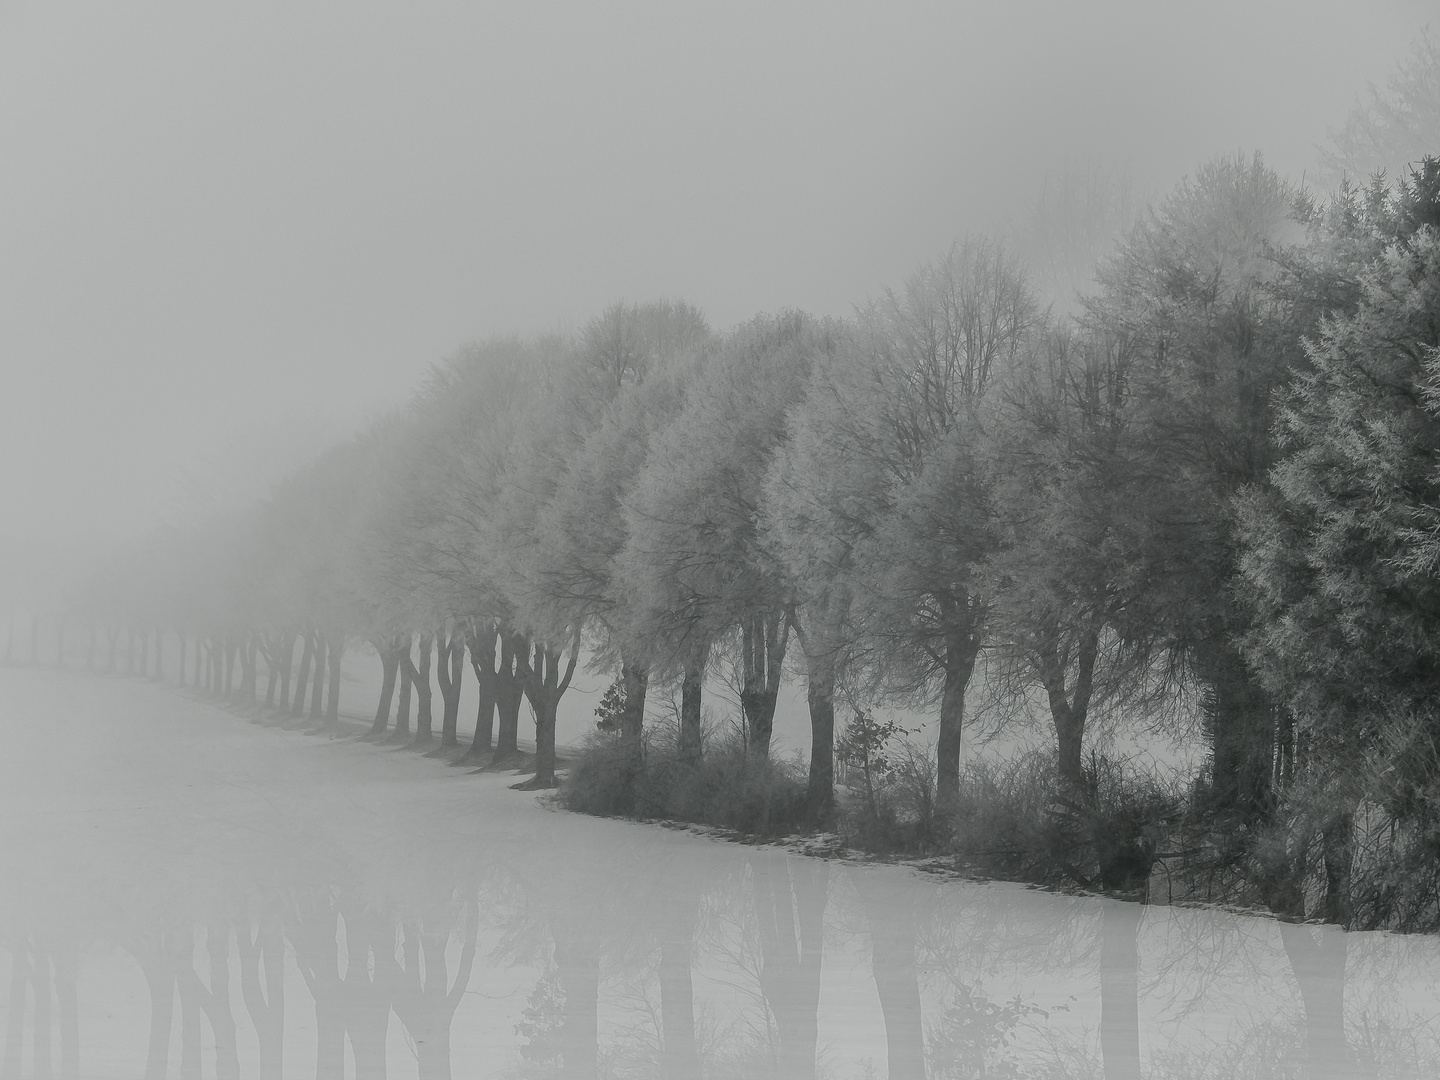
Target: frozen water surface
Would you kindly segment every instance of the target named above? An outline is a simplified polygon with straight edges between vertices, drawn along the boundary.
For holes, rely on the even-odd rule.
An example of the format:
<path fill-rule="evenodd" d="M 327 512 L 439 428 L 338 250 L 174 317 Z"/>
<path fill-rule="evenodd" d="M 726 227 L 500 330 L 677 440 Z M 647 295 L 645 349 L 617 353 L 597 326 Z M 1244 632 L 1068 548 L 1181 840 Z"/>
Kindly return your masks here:
<path fill-rule="evenodd" d="M 1135 905 L 943 879 L 899 867 L 827 862 L 646 825 L 568 815 L 510 787 L 510 775 L 475 774 L 401 751 L 262 727 L 166 687 L 56 672 L 0 671 L 0 1025 L 4 1030 L 3 1076 L 112 1077 L 949 1077 L 1440 1076 L 1436 1018 L 1440 949 L 1432 938 L 1339 932 L 1208 910 Z"/>

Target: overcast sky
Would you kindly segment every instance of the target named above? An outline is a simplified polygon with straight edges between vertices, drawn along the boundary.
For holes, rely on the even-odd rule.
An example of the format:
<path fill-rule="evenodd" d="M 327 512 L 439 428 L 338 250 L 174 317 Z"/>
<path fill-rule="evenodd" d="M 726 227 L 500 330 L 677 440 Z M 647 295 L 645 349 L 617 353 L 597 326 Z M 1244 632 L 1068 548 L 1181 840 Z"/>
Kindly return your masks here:
<path fill-rule="evenodd" d="M 315 416 L 324 438 L 404 398 L 429 364 L 476 336 L 577 325 L 611 300 L 677 296 L 703 307 L 718 327 L 787 305 L 836 315 L 943 249 L 956 234 L 1018 216 L 1047 168 L 1080 157 L 1108 163 L 1161 188 L 1216 152 L 1256 149 L 1297 180 L 1370 80 L 1383 84 L 1433 14 L 1431 4 L 1402 0 L 1189 3 L 579 4 L 18 3 L 0 3 L 0 532 L 64 537 L 89 528 L 121 536 L 148 528 L 176 495 L 181 469 L 261 440 L 304 446 L 291 430 Z"/>

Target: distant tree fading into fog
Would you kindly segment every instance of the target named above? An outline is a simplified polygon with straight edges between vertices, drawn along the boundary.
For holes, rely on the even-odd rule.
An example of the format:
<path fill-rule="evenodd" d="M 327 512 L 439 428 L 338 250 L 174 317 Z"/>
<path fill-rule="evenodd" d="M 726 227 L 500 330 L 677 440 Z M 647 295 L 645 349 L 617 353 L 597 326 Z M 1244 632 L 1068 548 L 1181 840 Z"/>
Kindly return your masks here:
<path fill-rule="evenodd" d="M 1400 63 L 1383 91 L 1372 84 L 1364 101 L 1359 102 L 1342 128 L 1332 136 L 1331 145 L 1320 148 L 1322 182 L 1333 188 L 1344 178 L 1361 185 L 1381 171 L 1392 180 L 1403 179 L 1409 166 L 1417 165 L 1424 157 L 1440 151 L 1440 44 L 1426 31 L 1408 59 Z"/>
<path fill-rule="evenodd" d="M 1027 210 L 1010 229 L 1015 253 L 1024 264 L 1038 301 L 1058 314 L 1074 314 L 1080 309 L 1079 296 L 1094 291 L 1098 264 L 1140 218 L 1150 200 L 1137 190 L 1126 172 L 1096 163 L 1078 163 L 1049 170 L 1041 178 L 1038 189 Z"/>

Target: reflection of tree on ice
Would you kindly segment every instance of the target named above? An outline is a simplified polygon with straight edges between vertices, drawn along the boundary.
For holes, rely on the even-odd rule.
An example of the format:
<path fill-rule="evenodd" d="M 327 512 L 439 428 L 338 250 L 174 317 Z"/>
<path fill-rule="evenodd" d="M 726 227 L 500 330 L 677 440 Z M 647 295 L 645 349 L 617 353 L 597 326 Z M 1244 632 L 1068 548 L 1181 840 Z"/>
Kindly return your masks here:
<path fill-rule="evenodd" d="M 450 1076 L 451 1027 L 454 1015 L 469 983 L 475 957 L 478 915 L 472 902 L 465 907 L 465 935 L 452 986 L 449 977 L 446 954 L 452 927 L 415 918 L 401 923 L 403 968 L 391 961 L 389 975 L 394 984 L 393 1008 L 415 1044 L 420 1080 L 447 1080 Z"/>
<path fill-rule="evenodd" d="M 891 1080 L 926 1080 L 920 994 L 915 952 L 915 889 L 907 889 L 901 903 L 896 905 L 893 890 L 877 885 L 871 874 L 858 869 L 850 874 L 864 907 L 871 938 L 873 974 L 885 1024 L 888 1059 L 888 1074 Z"/>
<path fill-rule="evenodd" d="M 283 931 L 278 919 L 264 918 L 255 930 L 249 925 L 237 925 L 236 934 L 241 963 L 240 973 L 243 997 L 258 1039 L 260 1060 L 259 1077 L 263 1080 L 279 1080 L 283 1076 L 284 992 L 284 971 L 285 949 Z"/>
<path fill-rule="evenodd" d="M 1346 1037 L 1344 1023 L 1345 972 L 1349 938 L 1345 931 L 1329 925 L 1315 926 L 1281 922 L 1279 926 L 1283 945 L 1296 980 L 1304 1008 L 1306 1055 L 1311 1080 L 1357 1076 L 1358 1061 Z"/>
<path fill-rule="evenodd" d="M 1140 1080 L 1138 961 L 1138 929 L 1145 909 L 1141 904 L 1107 899 L 1102 901 L 1101 960 L 1101 1048 L 1106 1080 Z"/>
<path fill-rule="evenodd" d="M 72 945 L 54 946 L 43 938 L 15 934 L 7 943 L 12 956 L 12 971 L 3 1068 L 4 1080 L 21 1077 L 23 1032 L 27 1010 L 26 989 L 28 985 L 33 995 L 32 1075 L 47 1080 L 52 1076 L 52 1036 L 53 1008 L 58 1012 L 60 1047 L 60 1077 L 65 1080 L 78 1076 L 78 953 Z"/>
<path fill-rule="evenodd" d="M 761 950 L 760 986 L 767 1006 L 774 1018 L 780 1041 L 779 1075 L 788 1079 L 814 1076 L 818 1030 L 818 1010 L 825 913 L 829 886 L 829 863 L 821 860 L 771 853 L 750 859 Z"/>
<path fill-rule="evenodd" d="M 195 1015 L 198 1024 L 197 1006 L 209 1021 L 215 1041 L 215 1065 L 217 1080 L 237 1080 L 239 1072 L 236 1026 L 230 1000 L 230 978 L 229 955 L 230 934 L 228 924 L 211 924 L 206 931 L 209 987 L 201 981 L 193 966 L 193 936 L 182 936 L 178 970 L 178 982 L 182 1004 L 182 1016 Z"/>

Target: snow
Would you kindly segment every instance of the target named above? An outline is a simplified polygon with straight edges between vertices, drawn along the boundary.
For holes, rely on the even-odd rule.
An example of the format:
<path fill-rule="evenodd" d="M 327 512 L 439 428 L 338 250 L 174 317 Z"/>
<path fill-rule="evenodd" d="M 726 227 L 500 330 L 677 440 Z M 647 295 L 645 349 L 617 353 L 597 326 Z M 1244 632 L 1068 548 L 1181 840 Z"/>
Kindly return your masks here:
<path fill-rule="evenodd" d="M 998 884 L 958 882 L 896 866 L 848 864 L 671 829 L 564 814 L 536 795 L 509 790 L 514 776 L 471 773 L 409 752 L 257 726 L 186 692 L 142 681 L 36 669 L 0 669 L 0 1021 L 28 1076 L 35 1075 L 36 986 L 49 1008 L 53 1062 L 78 1050 L 78 1077 L 144 1076 L 153 1016 L 143 962 L 176 965 L 195 1017 L 200 996 L 214 991 L 208 935 L 216 933 L 230 976 L 199 1023 L 202 1076 L 263 1076 L 259 1038 L 243 993 L 237 933 L 272 923 L 286 932 L 283 1076 L 316 1075 L 317 1017 L 295 945 L 329 963 L 330 993 L 362 1045 L 345 1047 L 345 1076 L 376 1065 L 365 1048 L 381 1033 L 387 1075 L 501 1077 L 555 1075 L 544 1048 L 564 1050 L 568 1076 L 696 1076 L 682 1055 L 661 1063 L 690 1023 L 675 978 L 692 987 L 695 1052 L 706 1077 L 803 1076 L 812 1052 L 822 1077 L 915 1076 L 922 1038 L 928 1039 L 930 1076 L 975 1076 L 978 1053 L 993 1072 L 1007 1059 L 1021 1075 L 1169 1076 L 1294 1075 L 1434 1075 L 1440 1057 L 1437 941 L 1302 927 L 1219 911 L 1125 905 Z M 450 1068 L 419 1053 L 445 1037 L 400 994 L 456 977 L 467 933 L 476 936 L 475 962 L 449 1027 Z M 57 977 L 31 978 L 25 997 L 11 997 L 17 954 Z M 68 1032 L 63 991 L 69 956 L 79 962 L 74 1034 Z M 169 1034 L 168 1075 L 180 1075 L 183 1017 L 178 997 Z M 216 1037 L 227 1010 L 236 1028 L 232 1066 Z M 597 1002 L 584 1008 L 585 972 L 598 976 Z M 548 1037 L 523 1022 L 531 1005 Z M 539 1047 L 525 1058 L 523 1025 Z M 405 1012 L 384 1010 L 388 994 Z"/>

